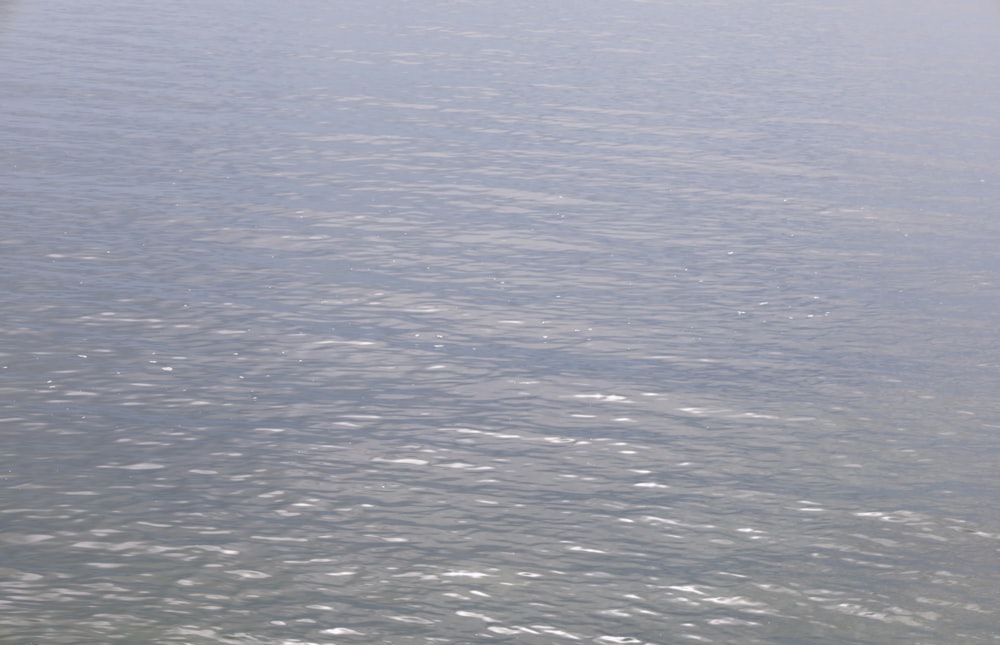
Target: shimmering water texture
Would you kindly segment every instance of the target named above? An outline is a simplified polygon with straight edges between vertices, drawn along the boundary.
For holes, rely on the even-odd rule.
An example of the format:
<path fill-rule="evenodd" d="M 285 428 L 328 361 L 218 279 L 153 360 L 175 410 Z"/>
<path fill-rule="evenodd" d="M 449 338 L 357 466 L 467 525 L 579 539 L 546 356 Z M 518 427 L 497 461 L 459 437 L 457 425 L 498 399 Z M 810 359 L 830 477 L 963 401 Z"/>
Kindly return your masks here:
<path fill-rule="evenodd" d="M 1000 172 L 1000 10 L 983 0 L 944 6 L 931 0 L 744 2 L 346 2 L 78 3 L 0 3 L 0 62 L 3 234 L 0 238 L 0 640 L 6 645 L 468 643 L 973 644 L 1000 642 L 998 464 Z"/>

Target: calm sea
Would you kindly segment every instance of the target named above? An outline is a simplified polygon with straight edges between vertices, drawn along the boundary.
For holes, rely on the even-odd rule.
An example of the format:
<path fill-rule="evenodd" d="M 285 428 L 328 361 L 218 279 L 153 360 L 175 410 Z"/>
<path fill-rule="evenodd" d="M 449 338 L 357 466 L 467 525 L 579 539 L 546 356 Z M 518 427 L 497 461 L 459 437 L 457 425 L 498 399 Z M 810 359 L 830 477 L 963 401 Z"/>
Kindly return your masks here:
<path fill-rule="evenodd" d="M 7 0 L 0 9 L 0 642 L 11 645 L 570 644 L 1000 644 L 1000 6 L 988 0 L 425 0 L 179 0 L 172 2 Z"/>

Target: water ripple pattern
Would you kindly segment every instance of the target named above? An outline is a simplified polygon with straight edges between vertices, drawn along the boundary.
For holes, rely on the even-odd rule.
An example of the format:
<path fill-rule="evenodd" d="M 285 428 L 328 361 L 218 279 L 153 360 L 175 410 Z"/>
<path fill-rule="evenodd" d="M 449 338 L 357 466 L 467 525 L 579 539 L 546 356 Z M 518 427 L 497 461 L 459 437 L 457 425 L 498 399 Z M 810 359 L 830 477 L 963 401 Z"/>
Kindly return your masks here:
<path fill-rule="evenodd" d="M 984 644 L 1000 642 L 998 463 L 1000 328 L 998 67 L 1000 12 L 987 3 L 789 1 L 339 2 L 81 3 L 0 3 L 3 234 L 0 238 L 0 642 L 16 644 L 312 645 L 454 643 Z"/>

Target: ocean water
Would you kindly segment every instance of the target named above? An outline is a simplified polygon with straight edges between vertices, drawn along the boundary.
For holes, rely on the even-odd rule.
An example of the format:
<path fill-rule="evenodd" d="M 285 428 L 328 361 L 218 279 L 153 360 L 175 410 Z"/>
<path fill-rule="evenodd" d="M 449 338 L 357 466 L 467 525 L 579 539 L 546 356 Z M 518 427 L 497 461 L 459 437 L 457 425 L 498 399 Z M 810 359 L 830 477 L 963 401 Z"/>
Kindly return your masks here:
<path fill-rule="evenodd" d="M 1000 5 L 982 0 L 710 1 L 345 1 L 119 3 L 42 0 L 0 3 L 0 484 L 0 641 L 14 645 L 468 643 L 980 644 L 1000 642 L 1000 402 Z"/>

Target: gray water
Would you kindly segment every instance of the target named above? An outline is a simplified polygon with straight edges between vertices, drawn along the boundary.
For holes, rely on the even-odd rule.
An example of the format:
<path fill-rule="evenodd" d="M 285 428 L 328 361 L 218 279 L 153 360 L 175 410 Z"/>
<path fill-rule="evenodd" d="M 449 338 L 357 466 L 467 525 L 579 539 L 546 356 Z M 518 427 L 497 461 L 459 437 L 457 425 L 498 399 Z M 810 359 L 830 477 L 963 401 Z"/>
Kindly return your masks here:
<path fill-rule="evenodd" d="M 626 0 L 424 2 L 339 0 L 135 2 L 42 0 L 0 3 L 0 321 L 0 642 L 5 644 L 698 643 L 1000 643 L 1000 437 L 1000 6 L 983 0 Z"/>

